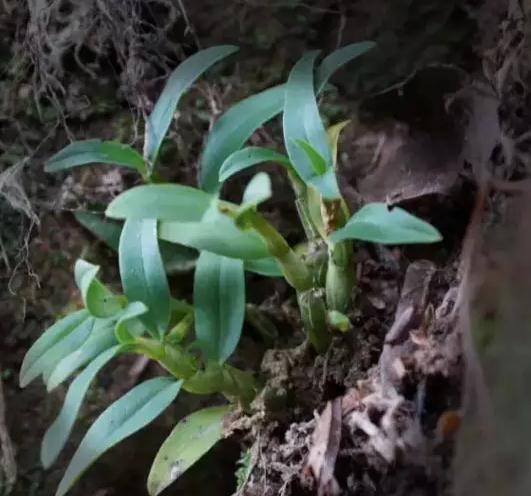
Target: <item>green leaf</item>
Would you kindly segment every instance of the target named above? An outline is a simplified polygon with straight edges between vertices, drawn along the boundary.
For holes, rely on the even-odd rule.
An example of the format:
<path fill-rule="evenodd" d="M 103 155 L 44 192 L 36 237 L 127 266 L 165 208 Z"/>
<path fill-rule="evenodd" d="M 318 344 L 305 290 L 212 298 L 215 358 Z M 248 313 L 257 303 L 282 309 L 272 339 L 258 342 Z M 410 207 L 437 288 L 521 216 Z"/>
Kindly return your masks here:
<path fill-rule="evenodd" d="M 228 156 L 222 165 L 219 171 L 219 181 L 222 183 L 235 174 L 250 167 L 263 162 L 273 162 L 281 165 L 285 167 L 290 167 L 291 165 L 289 159 L 284 155 L 266 148 L 250 146 L 237 151 Z"/>
<path fill-rule="evenodd" d="M 242 202 L 245 205 L 251 205 L 255 206 L 271 198 L 272 194 L 271 181 L 269 175 L 264 172 L 260 172 L 253 177 L 245 189 Z"/>
<path fill-rule="evenodd" d="M 100 354 L 117 343 L 114 334 L 114 327 L 115 321 L 112 319 L 96 319 L 89 336 L 78 349 L 69 354 L 59 361 L 50 376 L 46 382 L 47 390 L 51 391 L 71 376 L 78 369 L 88 363 Z"/>
<path fill-rule="evenodd" d="M 21 367 L 19 381 L 21 387 L 24 387 L 40 374 L 44 368 L 44 364 L 48 362 L 46 358 L 47 353 L 59 344 L 79 327 L 85 325 L 87 321 L 92 321 L 88 312 L 83 309 L 70 314 L 56 322 L 43 333 L 31 347 L 26 354 Z"/>
<path fill-rule="evenodd" d="M 218 180 L 220 165 L 233 153 L 238 150 L 253 133 L 257 129 L 280 112 L 282 108 L 284 93 L 284 85 L 279 85 L 240 101 L 223 114 L 215 123 L 208 137 L 200 162 L 200 185 L 202 189 L 213 193 L 219 190 L 220 184 Z"/>
<path fill-rule="evenodd" d="M 102 353 L 91 362 L 76 378 L 69 387 L 61 410 L 56 418 L 45 433 L 41 446 L 41 451 L 40 456 L 43 467 L 47 469 L 54 463 L 64 446 L 71 432 L 80 408 L 84 397 L 91 383 L 98 372 L 115 356 L 121 351 L 121 346 L 115 346 Z"/>
<path fill-rule="evenodd" d="M 269 277 L 282 277 L 283 274 L 277 261 L 271 257 L 266 258 L 249 260 L 244 260 L 244 267 L 246 271 L 252 272 L 261 275 Z"/>
<path fill-rule="evenodd" d="M 324 174 L 312 177 L 307 180 L 308 185 L 312 187 L 318 191 L 323 198 L 327 199 L 331 199 L 336 193 L 340 195 L 337 180 L 334 168 L 328 168 Z"/>
<path fill-rule="evenodd" d="M 94 265 L 81 259 L 77 259 L 74 270 L 76 283 L 81 293 L 82 299 L 86 308 L 92 316 L 103 318 L 112 316 L 119 312 L 122 308 L 123 299 L 115 295 L 95 277 L 99 270 L 99 266 Z"/>
<path fill-rule="evenodd" d="M 111 141 L 104 141 L 96 139 L 73 142 L 51 157 L 45 164 L 45 172 L 55 172 L 83 165 L 94 163 L 101 163 L 118 165 L 134 169 L 143 174 L 145 173 L 145 167 L 144 160 L 140 154 L 128 145 L 122 143 Z"/>
<path fill-rule="evenodd" d="M 328 168 L 328 165 L 324 158 L 307 142 L 296 138 L 295 142 L 297 146 L 299 146 L 306 155 L 309 160 L 309 163 L 312 169 L 314 174 L 319 176 L 325 174 Z"/>
<path fill-rule="evenodd" d="M 48 382 L 50 376 L 57 365 L 62 359 L 79 348 L 86 340 L 89 336 L 93 328 L 95 319 L 90 317 L 81 323 L 62 339 L 47 350 L 37 359 L 21 378 L 21 386 L 23 387 L 33 381 L 37 376 L 42 375 L 44 383 Z"/>
<path fill-rule="evenodd" d="M 344 227 L 332 233 L 329 237 L 332 242 L 337 242 L 347 239 L 355 239 L 384 244 L 432 243 L 440 241 L 442 237 L 438 230 L 426 222 L 412 215 L 398 207 L 389 208 L 385 203 L 371 203 L 364 206 L 353 215 Z"/>
<path fill-rule="evenodd" d="M 347 45 L 336 50 L 324 58 L 318 68 L 316 74 L 316 80 L 317 94 L 321 91 L 333 74 L 344 65 L 365 53 L 376 46 L 376 43 L 369 41 L 364 41 Z"/>
<path fill-rule="evenodd" d="M 316 188 L 312 187 L 308 187 L 306 190 L 306 201 L 307 203 L 309 216 L 313 225 L 321 237 L 323 239 L 327 239 L 328 236 L 324 224 L 322 216 L 321 207 L 321 196 Z M 318 177 L 322 180 L 325 180 L 327 174 L 331 174 L 328 172 L 323 176 Z"/>
<path fill-rule="evenodd" d="M 249 223 L 249 215 L 256 211 L 257 206 L 261 203 L 271 198 L 272 194 L 271 181 L 268 174 L 261 172 L 253 176 L 253 177 L 246 187 L 243 194 L 242 203 L 237 209 L 233 218 L 235 225 L 243 231 L 247 231 L 252 229 L 252 224 Z"/>
<path fill-rule="evenodd" d="M 155 163 L 162 142 L 172 120 L 179 100 L 186 90 L 207 70 L 218 61 L 237 51 L 238 47 L 227 45 L 222 45 L 201 50 L 184 61 L 172 72 L 155 106 L 146 123 L 146 138 L 145 153 L 146 157 L 151 163 Z"/>
<path fill-rule="evenodd" d="M 201 222 L 161 222 L 159 226 L 159 238 L 170 242 L 177 243 L 200 250 L 207 250 L 222 256 L 245 260 L 258 259 L 268 257 L 269 253 L 263 240 L 253 231 L 242 231 L 235 224 L 233 220 L 220 213 L 217 219 L 211 219 Z"/>
<path fill-rule="evenodd" d="M 218 211 L 218 200 L 215 196 L 191 187 L 176 185 L 147 185 L 131 189 L 116 198 L 109 206 L 106 213 L 109 217 L 142 219 L 154 218 L 164 221 L 176 221 L 174 222 L 160 222 L 159 227 L 159 239 L 201 250 L 207 250 L 225 256 L 246 259 L 267 257 L 269 254 L 263 241 L 255 232 L 244 232 L 237 228 L 232 220 Z"/>
<path fill-rule="evenodd" d="M 81 211 L 77 211 L 74 215 L 77 221 L 85 228 L 102 241 L 114 251 L 118 251 L 120 235 L 122 230 L 122 225 L 116 222 L 106 218 L 101 214 Z M 166 273 L 170 275 L 177 273 L 185 272 L 193 268 L 198 255 L 196 251 L 187 247 L 178 245 L 171 243 L 160 241 L 159 244 L 160 253 L 163 261 Z"/>
<path fill-rule="evenodd" d="M 143 382 L 138 385 L 106 409 L 92 425 L 81 442 L 69 464 L 56 492 L 56 496 L 64 496 L 81 475 L 106 451 L 124 439 L 141 429 L 161 414 L 177 396 L 181 386 L 181 381 L 177 382 L 167 377 L 160 377 Z"/>
<path fill-rule="evenodd" d="M 187 186 L 172 184 L 154 184 L 135 187 L 126 191 L 113 200 L 107 208 L 106 213 L 108 217 L 120 219 L 130 218 L 139 219 L 154 219 L 168 221 L 191 222 L 200 221 L 212 203 L 215 197 L 198 189 Z"/>
<path fill-rule="evenodd" d="M 333 169 L 331 156 L 324 127 L 318 110 L 314 87 L 314 63 L 319 51 L 313 51 L 304 55 L 295 65 L 290 73 L 286 86 L 283 116 L 283 124 L 284 142 L 291 162 L 294 168 L 303 181 L 307 183 Z M 340 195 L 335 176 L 329 176 L 327 181 L 313 181 L 312 183 L 325 199 L 338 199 Z"/>
<path fill-rule="evenodd" d="M 170 311 L 170 292 L 158 246 L 157 237 L 157 221 L 153 219 L 127 219 L 123 227 L 120 239 L 119 252 L 119 263 L 121 279 L 125 294 L 129 301 L 141 301 L 147 306 L 148 311 L 140 316 L 140 320 L 144 323 L 152 336 L 156 338 L 162 339 L 169 323 Z"/>
<path fill-rule="evenodd" d="M 258 128 L 281 112 L 284 104 L 286 85 L 278 85 L 251 96 L 237 103 L 227 110 L 215 123 L 208 137 L 200 163 L 200 185 L 202 189 L 211 192 L 219 191 L 220 183 L 218 179 L 220 167 L 229 156 L 241 148 L 245 142 Z M 317 71 L 316 84 L 316 92 L 320 93 L 333 73 L 342 66 L 375 46 L 374 42 L 362 42 L 345 46 L 333 52 L 323 59 Z"/>
<path fill-rule="evenodd" d="M 197 343 L 207 358 L 222 363 L 232 354 L 241 336 L 245 310 L 245 283 L 243 263 L 239 260 L 224 257 L 208 252 L 202 252 L 198 260 L 194 280 L 194 306 Z"/>
<path fill-rule="evenodd" d="M 160 448 L 155 458 L 148 477 L 147 488 L 150 496 L 156 496 L 171 484 L 204 455 L 223 437 L 223 419 L 230 410 L 230 405 L 225 405 L 206 408 L 195 412 L 187 416 L 177 424 Z"/>
<path fill-rule="evenodd" d="M 330 148 L 334 167 L 335 168 L 337 164 L 338 144 L 339 138 L 342 131 L 350 122 L 350 120 L 346 120 L 329 127 L 326 132 L 327 136 L 327 141 Z"/>

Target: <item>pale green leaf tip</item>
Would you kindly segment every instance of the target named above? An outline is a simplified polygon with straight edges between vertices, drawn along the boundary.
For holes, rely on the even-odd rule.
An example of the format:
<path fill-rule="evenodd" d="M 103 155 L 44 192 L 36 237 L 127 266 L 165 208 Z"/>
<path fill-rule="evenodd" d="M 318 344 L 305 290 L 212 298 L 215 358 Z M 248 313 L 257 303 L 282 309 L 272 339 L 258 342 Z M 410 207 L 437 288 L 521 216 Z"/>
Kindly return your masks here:
<path fill-rule="evenodd" d="M 45 442 L 46 436 L 41 443 L 40 458 L 41 464 L 44 469 L 47 470 L 52 466 L 54 462 L 57 458 L 57 455 L 53 455 L 50 451 L 49 446 Z"/>
<path fill-rule="evenodd" d="M 218 179 L 219 183 L 223 183 L 224 182 L 231 177 L 232 177 L 231 171 L 229 167 L 225 166 L 226 163 L 227 165 L 227 160 L 225 160 L 220 169 Z"/>
<path fill-rule="evenodd" d="M 254 175 L 244 191 L 243 200 L 242 204 L 252 204 L 256 205 L 265 201 L 272 197 L 272 188 L 270 176 L 264 172 L 260 172 Z"/>
<path fill-rule="evenodd" d="M 19 375 L 19 387 L 21 388 L 25 388 L 29 383 L 29 381 L 27 379 L 26 375 L 21 375 L 23 374 Z"/>
<path fill-rule="evenodd" d="M 106 217 L 117 219 L 121 219 L 122 217 L 119 213 L 119 209 L 117 214 L 116 209 L 116 201 L 118 197 L 111 201 L 111 202 L 107 207 L 104 213 Z"/>

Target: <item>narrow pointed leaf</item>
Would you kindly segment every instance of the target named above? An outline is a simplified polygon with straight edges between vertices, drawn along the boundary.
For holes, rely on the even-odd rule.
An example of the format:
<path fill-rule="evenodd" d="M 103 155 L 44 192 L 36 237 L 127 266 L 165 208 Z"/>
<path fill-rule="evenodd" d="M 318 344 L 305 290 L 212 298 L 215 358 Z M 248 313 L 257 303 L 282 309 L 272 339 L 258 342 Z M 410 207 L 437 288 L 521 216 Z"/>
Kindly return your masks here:
<path fill-rule="evenodd" d="M 223 182 L 235 174 L 241 171 L 263 162 L 273 162 L 281 165 L 285 167 L 290 167 L 290 160 L 284 155 L 266 148 L 249 146 L 251 147 L 246 147 L 233 153 L 224 161 L 219 171 L 219 181 Z"/>
<path fill-rule="evenodd" d="M 94 324 L 90 334 L 80 347 L 69 354 L 59 361 L 50 376 L 46 382 L 47 390 L 51 391 L 67 379 L 80 368 L 117 343 L 114 334 L 114 319 L 97 319 Z"/>
<path fill-rule="evenodd" d="M 92 425 L 81 442 L 69 464 L 56 492 L 56 496 L 64 496 L 81 475 L 107 450 L 147 425 L 162 413 L 176 397 L 181 386 L 181 382 L 165 377 L 160 377 L 143 382 L 138 385 L 106 409 Z"/>
<path fill-rule="evenodd" d="M 217 62 L 238 50 L 238 46 L 222 45 L 201 50 L 184 61 L 172 72 L 146 124 L 146 157 L 151 163 L 155 162 L 164 137 L 172 120 L 179 100 L 186 90 L 208 69 Z"/>
<path fill-rule="evenodd" d="M 219 168 L 230 155 L 240 149 L 248 138 L 259 128 L 282 111 L 284 103 L 285 85 L 278 85 L 251 96 L 237 103 L 227 110 L 215 123 L 208 137 L 200 163 L 200 185 L 202 189 L 211 192 L 215 192 L 220 188 L 219 175 Z M 346 63 L 356 58 L 375 46 L 374 42 L 362 42 L 345 46 L 333 52 L 323 59 L 317 71 L 316 84 L 316 92 L 320 93 L 325 86 L 332 74 Z"/>
<path fill-rule="evenodd" d="M 20 377 L 20 384 L 23 388 L 41 374 L 45 383 L 59 362 L 65 357 L 80 347 L 85 341 L 91 333 L 94 323 L 95 318 L 89 317 L 82 321 L 47 349 L 34 360 L 23 365 L 24 370 Z"/>
<path fill-rule="evenodd" d="M 156 338 L 162 339 L 168 325 L 170 313 L 170 292 L 161 256 L 159 251 L 157 239 L 157 221 L 153 219 L 138 220 L 129 218 L 124 224 L 120 238 L 119 259 L 120 275 L 125 294 L 129 301 L 139 301 L 144 303 L 149 310 L 140 316 L 140 320 L 145 324 L 149 332 Z"/>
<path fill-rule="evenodd" d="M 144 160 L 140 154 L 128 145 L 122 143 L 111 141 L 104 141 L 97 139 L 73 142 L 54 155 L 45 163 L 45 172 L 54 172 L 92 163 L 101 163 L 118 165 L 134 169 L 144 175 L 145 169 Z"/>
<path fill-rule="evenodd" d="M 171 221 L 190 222 L 200 221 L 205 213 L 213 202 L 214 196 L 192 187 L 173 184 L 157 184 L 155 185 L 146 185 L 135 187 L 124 192 L 111 202 L 106 211 L 108 217 L 119 219 L 131 218 L 138 219 L 154 219 Z"/>
<path fill-rule="evenodd" d="M 328 236 L 323 221 L 321 209 L 321 196 L 319 193 L 318 188 L 314 187 L 308 187 L 306 190 L 306 200 L 308 207 L 308 212 L 312 223 L 322 239 L 327 239 Z M 331 175 L 329 170 L 325 175 L 317 177 L 316 180 L 326 181 L 327 175 Z"/>
<path fill-rule="evenodd" d="M 331 76 L 339 69 L 347 63 L 357 58 L 376 46 L 376 43 L 369 41 L 364 41 L 347 45 L 332 52 L 324 58 L 317 69 L 316 78 L 316 82 L 317 94 L 321 91 L 327 83 Z"/>
<path fill-rule="evenodd" d="M 222 363 L 231 355 L 239 341 L 243 324 L 245 309 L 245 283 L 243 261 L 224 257 L 208 252 L 202 252 L 198 260 L 194 280 L 194 306 L 197 343 L 207 358 Z"/>
<path fill-rule="evenodd" d="M 20 371 L 20 385 L 22 387 L 29 382 L 26 377 L 27 373 L 42 356 L 42 355 L 76 329 L 77 327 L 90 318 L 89 312 L 84 309 L 72 313 L 59 320 L 46 330 L 43 333 L 31 347 L 25 355 Z"/>
<path fill-rule="evenodd" d="M 330 235 L 330 241 L 337 242 L 347 239 L 355 239 L 384 244 L 432 243 L 440 241 L 442 237 L 438 230 L 426 222 L 410 214 L 406 211 L 398 207 L 389 208 L 385 203 L 371 203 L 366 205 L 353 215 L 344 227 L 336 231 Z"/>
<path fill-rule="evenodd" d="M 85 228 L 102 241 L 113 250 L 118 252 L 120 235 L 122 230 L 122 225 L 115 221 L 106 218 L 101 214 L 81 211 L 77 211 L 74 215 L 77 221 Z M 196 251 L 187 247 L 178 245 L 171 243 L 160 241 L 159 248 L 167 275 L 189 271 L 195 266 L 195 261 L 198 255 Z"/>
<path fill-rule="evenodd" d="M 308 159 L 310 165 L 314 174 L 319 176 L 325 174 L 328 168 L 328 165 L 325 159 L 319 153 L 316 149 L 312 147 L 309 143 L 305 141 L 300 139 L 296 139 L 295 143 L 306 155 Z"/>
<path fill-rule="evenodd" d="M 218 179 L 219 169 L 227 157 L 239 149 L 254 132 L 258 128 L 271 119 L 282 110 L 284 91 L 284 85 L 279 85 L 240 101 L 223 114 L 215 123 L 208 137 L 200 163 L 200 185 L 202 189 L 213 193 L 218 191 L 220 184 Z"/>
<path fill-rule="evenodd" d="M 80 291 L 85 306 L 92 316 L 102 318 L 109 317 L 116 314 L 122 309 L 123 303 L 123 299 L 115 295 L 95 277 L 99 270 L 99 266 L 94 265 L 79 258 L 76 262 L 74 270 L 76 284 Z"/>
<path fill-rule="evenodd" d="M 97 373 L 115 356 L 120 352 L 121 346 L 115 346 L 102 353 L 89 364 L 76 378 L 69 387 L 61 410 L 56 418 L 45 433 L 41 446 L 41 462 L 44 468 L 49 468 L 57 458 L 64 446 L 71 432 L 83 400 L 90 385 Z"/>
<path fill-rule="evenodd" d="M 314 51 L 306 54 L 297 62 L 290 73 L 286 86 L 286 90 L 283 114 L 283 124 L 284 142 L 291 162 L 300 177 L 307 183 L 333 169 L 331 156 L 324 127 L 318 110 L 314 87 L 314 65 L 318 52 Z M 311 182 L 316 187 L 325 199 L 335 199 L 341 197 L 334 176 L 329 176 L 326 182 L 320 180 Z"/>
<path fill-rule="evenodd" d="M 156 456 L 150 471 L 147 484 L 148 491 L 150 496 L 157 496 L 203 456 L 223 437 L 223 418 L 230 410 L 230 405 L 206 408 L 192 413 L 179 422 L 161 446 Z"/>

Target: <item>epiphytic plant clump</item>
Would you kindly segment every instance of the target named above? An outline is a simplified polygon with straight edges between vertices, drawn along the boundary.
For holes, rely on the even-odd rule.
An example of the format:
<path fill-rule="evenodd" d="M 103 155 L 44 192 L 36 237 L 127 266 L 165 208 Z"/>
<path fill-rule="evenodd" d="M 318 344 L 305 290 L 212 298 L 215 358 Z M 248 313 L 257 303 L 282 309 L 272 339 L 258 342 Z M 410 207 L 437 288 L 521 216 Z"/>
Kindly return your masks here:
<path fill-rule="evenodd" d="M 271 277 L 283 277 L 294 288 L 307 337 L 317 352 L 326 351 L 334 331 L 343 331 L 350 326 L 346 314 L 355 284 L 352 239 L 391 244 L 436 242 L 442 238 L 434 227 L 400 209 L 381 203 L 369 203 L 352 215 L 341 195 L 336 178 L 337 142 L 344 122 L 325 130 L 315 100 L 335 70 L 370 49 L 373 43 L 365 42 L 342 47 L 316 64 L 318 52 L 307 53 L 294 66 L 285 85 L 273 87 L 237 103 L 218 119 L 208 137 L 200 163 L 199 188 L 161 182 L 154 171 L 159 151 L 180 97 L 206 69 L 238 50 L 230 45 L 204 49 L 183 62 L 172 74 L 147 121 L 143 156 L 127 145 L 112 141 L 90 140 L 74 142 L 48 160 L 46 170 L 52 172 L 92 163 L 107 163 L 136 169 L 145 184 L 127 190 L 112 201 L 105 211 L 107 218 L 121 220 L 122 224 L 87 213 L 77 213 L 78 220 L 117 251 L 123 294 L 115 294 L 97 279 L 99 267 L 81 259 L 76 262 L 74 274 L 85 307 L 61 319 L 43 333 L 27 353 L 19 376 L 22 387 L 41 376 L 50 391 L 77 373 L 68 390 L 61 412 L 44 436 L 41 451 L 42 464 L 49 468 L 65 445 L 86 392 L 94 377 L 111 359 L 124 352 L 144 355 L 160 364 L 169 374 L 142 382 L 105 410 L 89 429 L 70 462 L 56 494 L 62 496 L 100 455 L 153 420 L 175 399 L 181 389 L 196 394 L 222 393 L 229 403 L 197 411 L 178 423 L 158 452 L 148 478 L 148 494 L 157 495 L 221 439 L 223 416 L 239 405 L 246 409 L 259 389 L 252 374 L 227 364 L 240 339 L 245 313 L 245 270 Z M 306 253 L 293 250 L 274 226 L 259 213 L 259 206 L 273 197 L 269 175 L 258 172 L 247 185 L 240 205 L 219 199 L 221 184 L 236 173 L 264 161 L 273 162 L 284 170 L 293 188 L 296 206 L 306 237 Z M 254 131 L 278 114 L 282 114 L 285 154 L 264 148 L 243 146 Z M 173 299 L 166 276 L 184 264 L 195 264 L 193 302 Z"/>

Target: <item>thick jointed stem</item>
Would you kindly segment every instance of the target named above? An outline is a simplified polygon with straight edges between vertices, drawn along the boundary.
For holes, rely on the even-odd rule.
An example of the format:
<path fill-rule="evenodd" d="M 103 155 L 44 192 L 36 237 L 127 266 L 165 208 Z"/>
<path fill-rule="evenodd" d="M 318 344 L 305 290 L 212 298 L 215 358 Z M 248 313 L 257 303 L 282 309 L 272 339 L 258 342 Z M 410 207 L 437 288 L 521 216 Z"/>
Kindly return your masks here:
<path fill-rule="evenodd" d="M 173 344 L 177 344 L 183 341 L 188 334 L 192 328 L 194 321 L 194 313 L 192 309 L 186 313 L 183 317 L 168 333 L 166 337 L 166 342 Z"/>
<path fill-rule="evenodd" d="M 319 354 L 327 350 L 331 340 L 331 336 L 328 330 L 327 321 L 327 312 L 323 290 L 319 288 L 312 288 L 304 292 L 298 292 L 297 297 L 302 321 L 308 336 L 310 342 Z"/>
<path fill-rule="evenodd" d="M 305 263 L 290 247 L 282 236 L 266 219 L 254 210 L 245 210 L 245 221 L 239 224 L 253 229 L 261 236 L 265 243 L 271 256 L 275 258 L 279 264 L 286 280 L 296 290 L 302 321 L 310 341 L 318 352 L 325 351 L 331 341 L 327 326 L 327 312 L 325 302 L 325 296 L 323 290 L 319 288 L 315 288 L 312 274 Z M 240 214 L 238 210 L 230 207 L 226 204 L 221 204 L 219 210 L 237 220 Z"/>
<path fill-rule="evenodd" d="M 253 209 L 244 211 L 245 225 L 255 230 L 260 236 L 266 244 L 269 254 L 276 259 L 280 267 L 287 282 L 299 292 L 304 291 L 312 287 L 312 278 L 308 269 L 303 261 L 291 248 L 283 237 L 266 219 Z M 240 214 L 239 210 L 224 203 L 220 203 L 220 211 L 237 220 Z"/>
<path fill-rule="evenodd" d="M 136 337 L 132 343 L 128 344 L 131 352 L 143 354 L 152 359 L 157 361 L 160 365 L 178 379 L 187 379 L 195 374 L 198 368 L 196 358 L 181 347 L 164 343 L 150 338 L 140 337 Z"/>
<path fill-rule="evenodd" d="M 343 312 L 347 311 L 350 301 L 352 292 L 355 282 L 352 252 L 352 241 L 345 240 L 338 243 L 333 243 L 328 240 L 328 263 L 326 279 L 326 299 L 329 310 Z M 322 201 L 321 208 L 327 233 L 330 233 L 344 225 L 349 216 L 348 208 L 342 199 L 331 202 Z"/>
<path fill-rule="evenodd" d="M 250 215 L 250 221 L 252 226 L 265 242 L 271 255 L 276 258 L 287 281 L 291 285 L 298 291 L 304 291 L 308 289 L 312 286 L 312 280 L 311 275 L 303 261 L 291 248 L 279 232 L 264 218 L 255 212 Z"/>
<path fill-rule="evenodd" d="M 352 290 L 354 286 L 355 280 L 352 259 L 352 243 L 349 241 L 343 241 L 336 244 L 330 243 L 329 246 L 327 271 L 326 278 L 326 297 L 327 305 L 329 310 L 335 310 L 343 313 L 347 310 L 350 302 Z"/>

